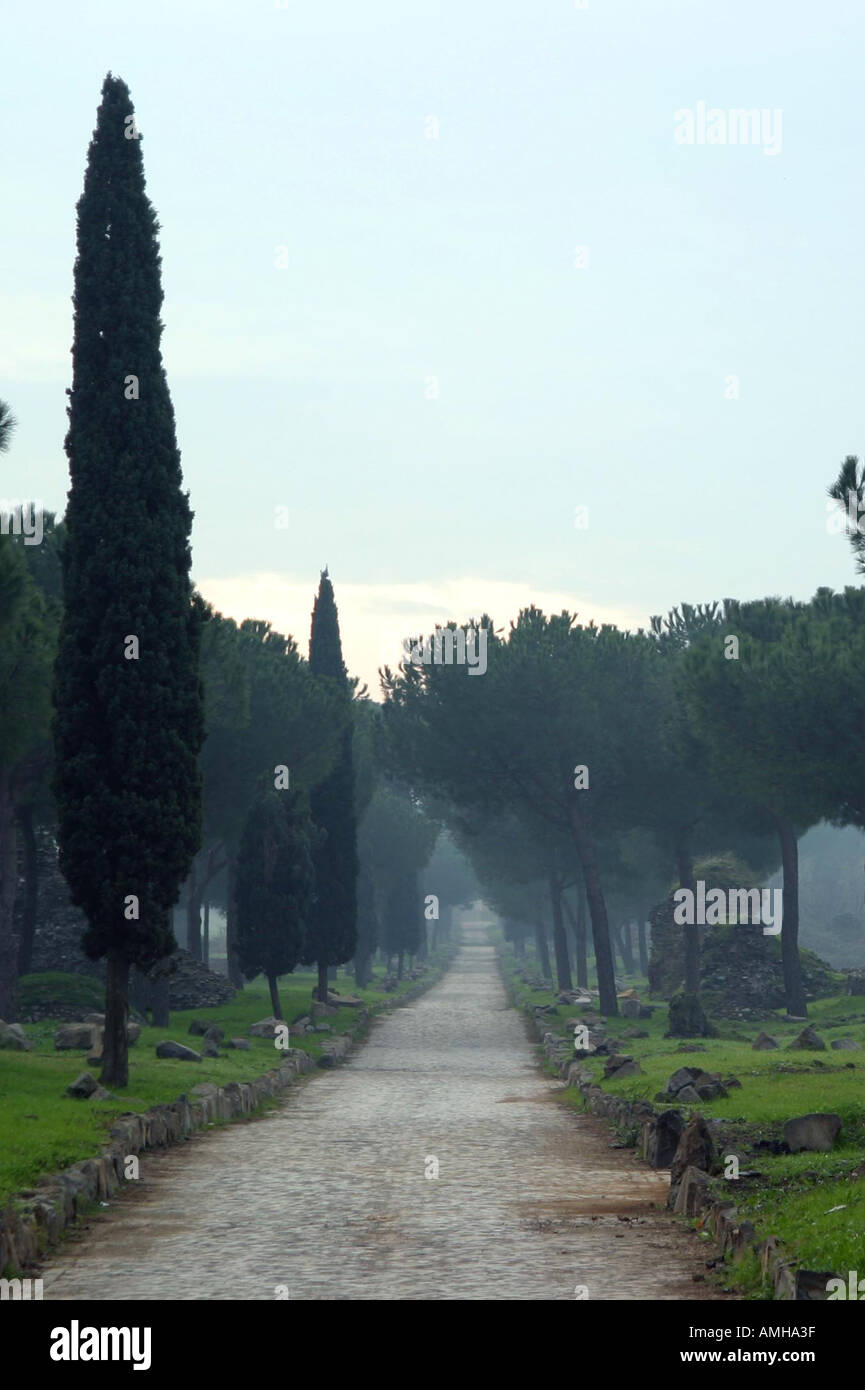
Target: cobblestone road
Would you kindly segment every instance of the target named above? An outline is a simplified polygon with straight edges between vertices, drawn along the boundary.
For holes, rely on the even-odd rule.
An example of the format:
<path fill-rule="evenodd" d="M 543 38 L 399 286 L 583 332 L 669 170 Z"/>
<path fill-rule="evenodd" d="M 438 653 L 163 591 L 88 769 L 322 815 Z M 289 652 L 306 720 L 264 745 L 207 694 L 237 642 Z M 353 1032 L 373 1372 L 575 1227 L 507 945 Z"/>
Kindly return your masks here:
<path fill-rule="evenodd" d="M 590 1299 L 703 1299 L 708 1294 L 691 1276 L 702 1268 L 696 1240 L 649 1204 L 663 1201 L 669 1180 L 637 1163 L 628 1151 L 610 1149 L 610 1132 L 598 1119 L 578 1116 L 552 1098 L 559 1085 L 539 1075 L 524 1022 L 508 1005 L 491 948 L 481 930 L 466 929 L 463 947 L 450 973 L 425 996 L 375 1024 L 370 1039 L 345 1066 L 297 1087 L 269 1117 L 198 1136 L 177 1149 L 141 1158 L 141 1178 L 43 1270 L 45 1299 L 402 1299 L 571 1300 L 583 1285 Z"/>

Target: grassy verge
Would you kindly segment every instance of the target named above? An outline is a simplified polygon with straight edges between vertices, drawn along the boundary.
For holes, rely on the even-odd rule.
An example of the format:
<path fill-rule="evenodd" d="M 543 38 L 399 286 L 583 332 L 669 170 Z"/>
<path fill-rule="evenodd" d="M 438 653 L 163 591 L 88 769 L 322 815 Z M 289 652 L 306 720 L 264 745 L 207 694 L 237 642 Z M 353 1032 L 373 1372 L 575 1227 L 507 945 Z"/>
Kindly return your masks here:
<path fill-rule="evenodd" d="M 762 1024 L 717 1023 L 719 1037 L 699 1040 L 666 1039 L 667 1008 L 659 1004 L 651 1020 L 607 1019 L 606 1032 L 620 1053 L 636 1058 L 643 1072 L 616 1082 L 603 1080 L 604 1059 L 588 1059 L 586 1066 L 602 1089 L 631 1101 L 648 1100 L 661 1109 L 665 1105 L 655 1098 L 678 1067 L 693 1065 L 742 1083 L 723 1097 L 694 1106 L 707 1118 L 723 1122 L 717 1127 L 718 1152 L 740 1156 L 740 1178 L 714 1180 L 716 1197 L 734 1202 L 741 1219 L 752 1221 L 761 1239 L 771 1234 L 784 1241 L 787 1257 L 795 1266 L 844 1276 L 863 1265 L 862 1229 L 865 1224 L 865 997 L 840 995 L 810 1003 L 808 1021 L 827 1044 L 826 1052 L 790 1051 L 786 1047 L 805 1025 L 786 1022 L 781 1013 L 768 1014 Z M 556 991 L 534 987 L 519 977 L 522 970 L 536 968 L 533 961 L 520 962 L 509 947 L 502 947 L 499 954 L 512 1002 L 528 1012 L 538 1005 L 556 1006 L 543 1016 L 549 1031 L 569 1035 L 581 1011 L 575 1006 L 556 1003 Z M 837 1112 L 843 1128 L 831 1153 L 774 1154 L 756 1147 L 762 1141 L 782 1140 L 785 1120 L 812 1112 Z M 755 1254 L 749 1254 L 723 1268 L 722 1280 L 745 1297 L 767 1297 Z M 755 1053 L 750 1045 L 761 1030 L 778 1040 L 779 1050 Z M 864 1051 L 834 1051 L 828 1045 L 837 1037 L 853 1038 Z M 562 1099 L 580 1109 L 584 1102 L 577 1088 L 568 1088 Z M 648 998 L 644 980 L 632 982 Z"/>
<path fill-rule="evenodd" d="M 278 1063 L 273 1041 L 247 1036 L 250 1024 L 272 1013 L 267 985 L 257 980 L 240 991 L 231 1002 L 220 1007 L 174 1012 L 168 1028 L 145 1027 L 129 1053 L 129 1085 L 113 1089 L 111 1100 L 94 1102 L 71 1099 L 64 1094 L 66 1086 L 86 1069 L 98 1077 L 98 1065 L 88 1068 L 85 1052 L 55 1052 L 53 1045 L 56 1019 L 23 1026 L 35 1046 L 31 1052 L 0 1051 L 0 1204 L 32 1187 L 38 1178 L 93 1155 L 105 1144 L 109 1127 L 119 1114 L 143 1111 L 157 1103 L 170 1102 L 202 1081 L 221 1085 L 253 1079 Z M 156 1058 L 155 1047 L 161 1040 L 174 1039 L 198 1050 L 202 1039 L 188 1036 L 189 1022 L 195 1017 L 221 1026 L 226 1037 L 248 1037 L 250 1050 L 226 1050 L 217 1058 L 194 1062 Z M 423 983 L 433 983 L 447 966 L 444 952 L 429 960 L 423 982 L 406 980 L 391 994 L 381 988 L 386 971 L 377 969 L 370 987 L 356 992 L 350 979 L 336 981 L 336 989 L 362 998 L 372 1014 L 387 1008 Z M 280 997 L 287 1022 L 308 1015 L 316 978 L 312 972 L 297 972 L 280 980 Z M 324 1037 L 349 1032 L 358 1037 L 362 1031 L 357 1009 L 343 1008 L 325 1020 L 332 1027 L 332 1034 L 290 1035 L 290 1044 L 318 1059 Z"/>

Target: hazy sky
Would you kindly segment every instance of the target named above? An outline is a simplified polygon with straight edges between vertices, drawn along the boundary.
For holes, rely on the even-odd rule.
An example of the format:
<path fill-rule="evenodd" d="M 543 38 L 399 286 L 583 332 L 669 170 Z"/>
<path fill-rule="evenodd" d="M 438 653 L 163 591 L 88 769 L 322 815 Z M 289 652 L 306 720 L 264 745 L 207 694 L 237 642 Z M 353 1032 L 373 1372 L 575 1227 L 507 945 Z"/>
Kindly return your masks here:
<path fill-rule="evenodd" d="M 65 507 L 65 388 L 69 385 L 75 212 L 103 77 L 110 68 L 131 86 L 150 193 L 162 225 L 164 354 L 194 518 L 194 577 L 206 596 L 232 617 L 266 617 L 305 646 L 319 569 L 331 567 L 349 668 L 372 684 L 380 661 L 398 657 L 400 636 L 487 611 L 502 626 L 529 602 L 637 627 L 678 601 L 793 593 L 857 582 L 845 536 L 827 534 L 825 491 L 844 455 L 863 449 L 863 106 L 860 96 L 865 13 L 861 0 L 587 0 L 366 1 L 148 0 L 137 7 L 95 0 L 6 1 L 3 18 L 0 321 L 0 393 L 20 420 L 13 450 L 0 461 L 0 493 Z M 738 107 L 767 112 L 766 139 L 732 145 L 726 113 Z"/>

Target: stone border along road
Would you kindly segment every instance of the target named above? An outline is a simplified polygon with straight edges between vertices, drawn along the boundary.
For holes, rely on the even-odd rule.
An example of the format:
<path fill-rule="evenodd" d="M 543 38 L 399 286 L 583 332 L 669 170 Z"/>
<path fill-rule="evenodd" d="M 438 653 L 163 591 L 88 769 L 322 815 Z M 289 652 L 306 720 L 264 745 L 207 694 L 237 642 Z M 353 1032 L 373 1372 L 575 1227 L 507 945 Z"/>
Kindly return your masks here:
<path fill-rule="evenodd" d="M 692 1234 L 650 1204 L 664 1204 L 669 1177 L 637 1164 L 627 1151 L 612 1149 L 604 1121 L 576 1113 L 552 1099 L 561 1086 L 540 1075 L 523 1017 L 509 1007 L 493 950 L 483 930 L 467 928 L 451 970 L 421 998 L 374 1022 L 370 1037 L 343 1066 L 289 1092 L 281 1105 L 256 1122 L 195 1136 L 184 1146 L 142 1156 L 140 1181 L 43 1267 L 44 1298 L 58 1300 L 340 1299 L 701 1300 L 717 1296 L 694 1279 L 705 1255 Z"/>

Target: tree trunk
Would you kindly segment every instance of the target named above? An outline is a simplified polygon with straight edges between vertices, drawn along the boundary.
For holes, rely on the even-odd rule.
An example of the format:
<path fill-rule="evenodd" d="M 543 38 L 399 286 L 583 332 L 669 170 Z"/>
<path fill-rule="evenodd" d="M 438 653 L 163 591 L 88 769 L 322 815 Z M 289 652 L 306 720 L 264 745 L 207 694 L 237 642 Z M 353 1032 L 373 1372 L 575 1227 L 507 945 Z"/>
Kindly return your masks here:
<path fill-rule="evenodd" d="M 525 955 L 525 938 L 521 932 L 513 937 L 513 943 L 514 951 L 517 958 L 524 959 Z"/>
<path fill-rule="evenodd" d="M 683 926 L 684 938 L 684 988 L 687 993 L 697 995 L 700 988 L 700 947 L 699 926 L 696 922 L 692 925 L 687 924 Z M 676 853 L 680 887 L 689 889 L 692 894 L 696 895 L 696 885 L 690 848 L 686 839 L 682 838 L 677 844 Z"/>
<path fill-rule="evenodd" d="M 567 940 L 562 911 L 560 882 L 554 873 L 550 873 L 548 880 L 553 922 L 553 936 L 558 987 L 560 991 L 570 991 L 572 987 Z"/>
<path fill-rule="evenodd" d="M 616 952 L 621 962 L 623 973 L 626 968 L 620 927 L 610 923 L 610 931 L 613 947 L 613 957 L 615 965 Z"/>
<path fill-rule="evenodd" d="M 372 977 L 372 964 L 369 954 L 355 957 L 354 966 L 355 985 L 359 989 L 367 987 Z"/>
<path fill-rule="evenodd" d="M 641 918 L 638 922 L 638 939 L 640 966 L 641 975 L 648 977 L 648 970 L 649 962 L 647 936 L 646 928 L 647 924 Z"/>
<path fill-rule="evenodd" d="M 279 996 L 277 975 L 272 974 L 268 974 L 267 977 L 270 995 L 272 1011 L 272 1016 L 279 1020 L 283 1019 L 282 1007 Z"/>
<path fill-rule="evenodd" d="M 599 994 L 599 1007 L 602 1015 L 617 1016 L 619 1012 L 616 993 L 615 974 L 608 918 L 594 846 L 582 813 L 577 806 L 572 803 L 569 809 L 573 836 L 582 867 L 594 942 Z"/>
<path fill-rule="evenodd" d="M 151 1015 L 153 1027 L 166 1028 L 170 1027 L 170 986 L 168 974 L 161 969 L 151 976 Z M 160 966 L 164 966 L 165 962 L 160 962 Z"/>
<path fill-rule="evenodd" d="M 630 918 L 620 924 L 620 933 L 621 951 L 624 967 L 627 974 L 634 975 L 634 965 L 633 946 L 631 934 L 631 925 Z"/>
<path fill-rule="evenodd" d="M 1 768 L 0 773 L 0 1018 L 7 1023 L 17 1021 L 16 991 L 19 957 L 19 941 L 14 915 L 18 871 L 17 858 L 17 833 L 12 774 L 9 768 Z"/>
<path fill-rule="evenodd" d="M 398 964 L 397 979 L 402 980 L 403 976 L 404 956 L 404 952 L 400 951 L 398 954 Z"/>
<path fill-rule="evenodd" d="M 203 937 L 202 950 L 203 962 L 209 969 L 209 951 L 210 947 L 209 930 L 209 919 L 210 907 L 209 900 L 205 899 L 204 904 Z"/>
<path fill-rule="evenodd" d="M 539 913 L 535 916 L 534 933 L 534 938 L 542 976 L 546 980 L 552 980 L 552 969 L 547 942 L 546 929 L 542 918 Z"/>
<path fill-rule="evenodd" d="M 317 990 L 317 999 L 322 1003 L 326 1004 L 328 996 L 328 967 L 326 963 L 318 961 L 317 966 L 318 977 Z"/>
<path fill-rule="evenodd" d="M 145 976 L 139 968 L 132 966 L 129 970 L 127 995 L 131 1012 L 137 1011 L 146 1024 L 149 1005 L 148 985 Z"/>
<path fill-rule="evenodd" d="M 233 855 L 228 859 L 227 870 L 226 933 L 227 974 L 231 983 L 238 989 L 243 988 L 243 976 L 237 954 L 236 943 L 237 930 L 235 894 L 236 874 L 236 859 Z"/>
<path fill-rule="evenodd" d="M 799 914 L 798 870 L 798 849 L 797 836 L 790 822 L 779 816 L 776 821 L 782 855 L 783 883 L 781 949 L 787 1013 L 797 1017 L 807 1017 L 807 1011 L 798 946 Z"/>
<path fill-rule="evenodd" d="M 195 961 L 202 961 L 201 916 L 201 902 L 202 888 L 199 882 L 196 870 L 196 863 L 194 860 L 188 879 L 188 885 L 186 911 L 186 948 Z"/>
<path fill-rule="evenodd" d="M 24 881 L 24 899 L 19 947 L 19 975 L 29 974 L 31 970 L 38 907 L 39 869 L 34 809 L 31 805 L 25 804 L 18 808 L 17 818 L 22 840 Z"/>
<path fill-rule="evenodd" d="M 102 1066 L 100 1080 L 103 1086 L 124 1087 L 128 1085 L 128 990 L 129 962 L 123 953 L 114 947 L 108 951 L 107 963 L 106 1003 Z"/>
<path fill-rule="evenodd" d="M 578 986 L 588 989 L 587 937 L 586 924 L 586 903 L 585 890 L 581 880 L 576 885 L 577 901 L 577 907 L 575 916 L 568 899 L 564 897 L 564 904 L 571 923 L 575 941 L 577 982 Z"/>

